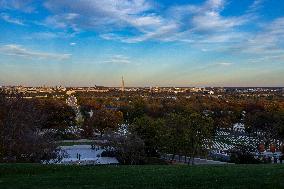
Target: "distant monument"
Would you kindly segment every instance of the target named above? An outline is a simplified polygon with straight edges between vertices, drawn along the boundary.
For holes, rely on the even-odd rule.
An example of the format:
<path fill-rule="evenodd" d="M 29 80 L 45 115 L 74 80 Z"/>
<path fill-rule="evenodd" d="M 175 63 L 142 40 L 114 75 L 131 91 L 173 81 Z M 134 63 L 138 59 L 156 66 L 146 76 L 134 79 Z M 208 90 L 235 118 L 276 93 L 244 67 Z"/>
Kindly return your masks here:
<path fill-rule="evenodd" d="M 122 82 L 121 91 L 124 92 L 125 90 L 125 85 L 123 75 L 122 78 Z"/>

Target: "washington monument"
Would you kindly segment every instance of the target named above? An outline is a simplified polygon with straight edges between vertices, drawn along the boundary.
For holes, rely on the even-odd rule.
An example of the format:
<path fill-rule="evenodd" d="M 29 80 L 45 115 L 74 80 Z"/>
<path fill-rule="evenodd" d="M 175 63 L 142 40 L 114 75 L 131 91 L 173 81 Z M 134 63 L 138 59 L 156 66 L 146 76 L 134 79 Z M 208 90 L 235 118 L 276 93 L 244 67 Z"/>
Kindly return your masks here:
<path fill-rule="evenodd" d="M 122 78 L 122 84 L 121 89 L 124 93 L 125 89 L 125 85 L 123 75 Z"/>

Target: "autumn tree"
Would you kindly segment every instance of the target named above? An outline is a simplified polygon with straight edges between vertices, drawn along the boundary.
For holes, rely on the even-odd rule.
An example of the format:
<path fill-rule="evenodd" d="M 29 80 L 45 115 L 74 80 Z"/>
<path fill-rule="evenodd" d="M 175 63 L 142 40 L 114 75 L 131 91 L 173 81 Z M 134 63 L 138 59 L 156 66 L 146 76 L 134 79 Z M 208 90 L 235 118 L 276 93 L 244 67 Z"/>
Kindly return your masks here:
<path fill-rule="evenodd" d="M 38 101 L 34 100 L 29 100 L 23 99 L 19 94 L 7 95 L 1 94 L 0 97 L 0 138 L 1 142 L 0 157 L 0 162 L 39 162 L 43 160 L 55 159 L 59 157 L 59 151 L 56 144 L 55 145 L 53 134 L 49 132 L 42 132 L 42 125 L 47 121 L 46 118 L 38 108 Z"/>
<path fill-rule="evenodd" d="M 119 127 L 123 120 L 123 116 L 122 112 L 116 110 L 108 109 L 104 107 L 102 107 L 92 110 L 91 116 L 87 119 L 85 121 L 83 129 L 86 131 L 90 132 L 85 134 L 90 137 L 92 136 L 94 131 L 97 130 L 101 135 L 102 136 L 106 130 L 114 130 Z"/>
<path fill-rule="evenodd" d="M 47 129 L 45 130 L 52 129 L 56 131 L 56 133 L 57 137 L 62 138 L 66 138 L 71 137 L 73 136 L 67 136 L 66 132 L 64 132 L 70 128 L 70 127 L 75 125 L 76 123 L 75 117 L 76 117 L 75 111 L 69 106 L 63 102 L 57 101 L 52 99 L 50 100 L 39 100 L 37 104 L 37 110 L 41 112 L 42 116 L 45 116 L 45 122 L 42 123 L 42 129 Z"/>

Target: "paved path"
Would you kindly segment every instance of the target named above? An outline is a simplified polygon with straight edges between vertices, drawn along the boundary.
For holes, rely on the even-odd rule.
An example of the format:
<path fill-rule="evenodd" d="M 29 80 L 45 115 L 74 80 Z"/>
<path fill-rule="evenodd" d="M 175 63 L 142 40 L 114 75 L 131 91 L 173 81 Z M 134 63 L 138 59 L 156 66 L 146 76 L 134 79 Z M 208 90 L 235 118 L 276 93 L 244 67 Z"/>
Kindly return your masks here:
<path fill-rule="evenodd" d="M 230 163 L 218 161 L 211 160 L 199 158 L 194 158 L 194 164 L 197 165 L 219 165 L 228 164 L 232 164 L 234 163 Z M 174 158 L 175 161 L 179 163 L 188 164 L 188 163 L 190 159 L 191 158 L 183 156 L 179 157 L 177 154 Z M 164 156 L 163 159 L 170 160 L 172 160 L 172 154 L 168 154 Z"/>

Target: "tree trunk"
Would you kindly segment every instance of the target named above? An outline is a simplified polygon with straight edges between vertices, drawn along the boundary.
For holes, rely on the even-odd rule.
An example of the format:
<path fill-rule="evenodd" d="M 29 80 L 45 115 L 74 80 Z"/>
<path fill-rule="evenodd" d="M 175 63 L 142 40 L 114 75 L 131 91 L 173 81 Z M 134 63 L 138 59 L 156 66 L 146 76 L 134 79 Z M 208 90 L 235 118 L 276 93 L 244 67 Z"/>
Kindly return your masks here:
<path fill-rule="evenodd" d="M 172 156 L 172 160 L 170 161 L 173 161 L 175 156 L 175 152 Z"/>
<path fill-rule="evenodd" d="M 191 158 L 192 160 L 191 161 L 191 165 L 194 165 L 194 157 L 195 159 L 194 154 Z"/>

